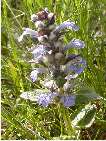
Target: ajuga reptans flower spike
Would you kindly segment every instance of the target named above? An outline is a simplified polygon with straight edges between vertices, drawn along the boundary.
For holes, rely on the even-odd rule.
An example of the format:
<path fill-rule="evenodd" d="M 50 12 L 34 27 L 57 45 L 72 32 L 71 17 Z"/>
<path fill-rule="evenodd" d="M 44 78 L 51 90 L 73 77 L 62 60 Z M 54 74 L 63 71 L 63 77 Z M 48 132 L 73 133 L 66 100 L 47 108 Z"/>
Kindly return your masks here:
<path fill-rule="evenodd" d="M 46 107 L 51 103 L 60 103 L 64 105 L 65 107 L 69 107 L 75 105 L 76 95 L 72 93 L 70 89 L 74 88 L 72 86 L 73 80 L 74 80 L 82 73 L 86 66 L 86 61 L 78 54 L 66 54 L 67 50 L 72 49 L 70 48 L 81 49 L 85 47 L 85 46 L 84 42 L 78 39 L 73 38 L 68 44 L 64 45 L 63 38 L 64 33 L 63 31 L 71 29 L 71 30 L 75 32 L 79 30 L 79 27 L 72 21 L 65 21 L 59 25 L 55 26 L 55 17 L 54 13 L 49 12 L 47 8 L 46 8 L 41 11 L 35 14 L 31 15 L 31 20 L 35 25 L 37 30 L 33 29 L 33 30 L 29 28 L 23 28 L 23 32 L 21 36 L 18 39 L 19 42 L 21 42 L 25 36 L 30 36 L 30 38 L 35 39 L 37 42 L 36 46 L 35 44 L 31 49 L 28 50 L 33 54 L 33 59 L 28 62 L 33 63 L 36 65 L 41 67 L 33 68 L 35 69 L 31 71 L 30 77 L 33 83 L 36 83 L 36 81 L 39 81 L 44 89 L 38 89 L 31 92 L 23 92 L 21 95 L 22 98 L 37 102 L 38 104 L 43 106 Z M 38 78 L 41 76 L 43 76 L 44 81 Z"/>

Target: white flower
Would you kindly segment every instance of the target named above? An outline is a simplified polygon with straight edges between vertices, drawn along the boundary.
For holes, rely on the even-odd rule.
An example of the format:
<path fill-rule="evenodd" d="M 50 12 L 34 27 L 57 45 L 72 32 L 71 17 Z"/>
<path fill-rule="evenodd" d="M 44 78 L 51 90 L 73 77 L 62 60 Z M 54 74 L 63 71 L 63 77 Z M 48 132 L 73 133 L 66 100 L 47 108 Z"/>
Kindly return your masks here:
<path fill-rule="evenodd" d="M 36 101 L 36 96 L 34 90 L 33 92 L 29 91 L 28 92 L 24 92 L 19 96 L 22 98 L 27 100 Z"/>
<path fill-rule="evenodd" d="M 32 81 L 35 82 L 37 79 L 38 75 L 38 71 L 36 70 L 35 70 L 31 72 L 30 76 Z"/>
<path fill-rule="evenodd" d="M 68 74 L 65 78 L 66 80 L 70 80 L 75 78 L 79 75 L 76 73 L 75 74 L 69 75 Z"/>
<path fill-rule="evenodd" d="M 48 15 L 48 19 L 51 20 L 51 19 L 54 15 L 54 13 L 49 13 Z"/>
<path fill-rule="evenodd" d="M 54 89 L 58 88 L 58 87 L 55 82 L 54 80 L 50 80 L 50 81 L 45 80 L 43 83 L 43 85 L 47 88 L 51 89 L 52 87 Z"/>
<path fill-rule="evenodd" d="M 64 90 L 65 91 L 69 90 L 71 86 L 71 85 L 68 80 L 63 86 Z"/>

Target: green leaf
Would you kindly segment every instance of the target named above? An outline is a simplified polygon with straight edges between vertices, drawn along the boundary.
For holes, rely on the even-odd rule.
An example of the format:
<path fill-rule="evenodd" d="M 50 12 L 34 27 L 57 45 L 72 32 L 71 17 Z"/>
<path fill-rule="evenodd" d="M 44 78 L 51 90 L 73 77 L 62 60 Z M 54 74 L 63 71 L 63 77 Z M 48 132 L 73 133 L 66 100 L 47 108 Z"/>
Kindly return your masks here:
<path fill-rule="evenodd" d="M 72 121 L 72 126 L 76 128 L 87 128 L 91 126 L 95 119 L 96 110 L 96 106 L 94 105 L 89 104 L 87 105 L 83 108 L 81 110 L 74 118 Z"/>
<path fill-rule="evenodd" d="M 76 96 L 76 104 L 83 104 L 90 103 L 88 102 L 95 100 L 100 99 L 102 98 L 98 95 L 96 93 L 94 90 L 88 88 L 85 88 L 81 89 L 79 92 L 78 90 L 78 94 Z"/>

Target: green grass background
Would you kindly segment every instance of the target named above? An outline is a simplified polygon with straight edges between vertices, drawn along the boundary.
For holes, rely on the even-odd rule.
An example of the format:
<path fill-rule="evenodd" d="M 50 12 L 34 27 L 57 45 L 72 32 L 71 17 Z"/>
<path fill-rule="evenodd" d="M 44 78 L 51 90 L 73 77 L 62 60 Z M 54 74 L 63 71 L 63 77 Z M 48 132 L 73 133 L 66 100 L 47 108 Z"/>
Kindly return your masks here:
<path fill-rule="evenodd" d="M 1 110 L 2 114 L 2 122 L 1 120 L 2 129 L 1 131 L 2 135 L 1 140 L 32 139 L 53 139 L 53 137 L 59 137 L 61 128 L 58 112 L 58 108 L 48 107 L 50 108 L 44 108 L 40 107 L 35 104 L 28 101 L 23 100 L 19 97 L 22 91 L 29 91 L 40 87 L 39 84 L 34 84 L 30 81 L 29 76 L 31 70 L 31 66 L 28 62 L 28 58 L 31 56 L 27 53 L 27 46 L 31 47 L 31 41 L 24 43 L 18 43 L 17 38 L 22 32 L 22 27 L 26 27 L 35 28 L 30 19 L 31 14 L 36 13 L 40 8 L 48 7 L 48 9 L 56 14 L 56 23 L 58 24 L 68 19 L 75 21 L 79 25 L 80 29 L 77 33 L 71 32 L 66 35 L 65 41 L 68 42 L 73 37 L 78 38 L 85 41 L 86 47 L 82 50 L 77 51 L 87 60 L 87 67 L 84 73 L 79 77 L 85 82 L 83 83 L 87 86 L 93 87 L 98 94 L 104 98 L 106 98 L 106 0 L 2 0 L 1 4 L 1 12 L 2 10 L 1 20 L 2 24 L 1 25 L 1 65 L 2 75 L 1 80 L 2 84 L 1 97 L 1 102 L 2 106 Z M 81 133 L 78 139 L 106 139 L 106 104 L 104 100 L 96 102 L 97 108 L 96 118 L 94 124 L 90 128 L 86 129 L 81 129 Z M 67 111 L 70 112 L 71 108 Z M 77 110 L 80 107 L 76 107 Z"/>

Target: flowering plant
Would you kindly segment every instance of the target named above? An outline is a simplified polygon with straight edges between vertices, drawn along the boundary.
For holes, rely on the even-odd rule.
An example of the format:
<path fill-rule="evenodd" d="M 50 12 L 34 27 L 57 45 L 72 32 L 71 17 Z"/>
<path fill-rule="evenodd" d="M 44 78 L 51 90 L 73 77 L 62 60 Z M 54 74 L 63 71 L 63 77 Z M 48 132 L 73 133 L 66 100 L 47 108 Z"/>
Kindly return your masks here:
<path fill-rule="evenodd" d="M 91 126 L 95 118 L 96 109 L 96 105 L 91 103 L 90 101 L 97 99 L 98 99 L 102 98 L 95 93 L 95 92 L 90 89 L 81 89 L 75 93 L 76 87 L 78 85 L 77 79 L 87 66 L 86 61 L 84 58 L 82 58 L 80 54 L 70 54 L 71 49 L 82 49 L 85 47 L 85 43 L 79 39 L 73 38 L 68 44 L 64 44 L 64 32 L 70 29 L 76 32 L 80 29 L 79 28 L 74 22 L 69 20 L 65 21 L 59 25 L 55 25 L 55 14 L 50 12 L 49 12 L 47 8 L 46 8 L 36 14 L 31 15 L 31 20 L 35 25 L 37 30 L 36 31 L 29 28 L 25 28 L 22 30 L 24 30 L 22 34 L 18 39 L 20 43 L 26 36 L 30 36 L 32 40 L 36 41 L 38 45 L 32 45 L 34 46 L 29 49 L 28 49 L 32 54 L 33 55 L 33 59 L 28 62 L 34 65 L 34 67 L 30 75 L 30 79 L 31 79 L 33 83 L 39 82 L 40 83 L 42 87 L 40 89 L 36 89 L 32 91 L 23 92 L 20 96 L 21 98 L 35 102 L 39 105 L 45 107 L 45 108 L 49 106 L 51 104 L 57 105 L 58 109 L 60 109 L 60 119 L 61 125 L 62 123 L 64 117 L 64 123 L 68 125 L 70 126 L 68 127 L 66 126 L 67 129 L 73 140 L 74 138 L 75 140 L 76 134 L 78 139 L 79 131 L 81 130 L 74 130 L 77 129 L 82 128 L 86 128 Z M 86 106 L 81 109 L 76 111 L 77 114 L 72 115 L 71 120 L 69 120 L 70 116 L 70 114 L 67 110 L 71 107 L 76 105 L 79 104 L 87 104 Z M 63 131 L 63 129 L 62 124 L 61 126 L 61 135 Z M 68 118 L 68 120 L 66 120 L 66 115 Z M 61 115 L 62 111 L 64 115 Z M 68 130 L 69 127 L 70 130 Z"/>
<path fill-rule="evenodd" d="M 40 67 L 35 67 L 32 71 L 30 75 L 30 77 L 33 83 L 40 82 L 42 86 L 42 88 L 27 92 L 23 92 L 20 96 L 22 98 L 30 100 L 36 102 L 40 105 L 44 107 L 48 107 L 50 103 L 51 104 L 57 104 L 62 105 L 67 108 L 68 108 L 75 105 L 76 104 L 80 104 L 88 102 L 92 100 L 100 98 L 96 94 L 91 92 L 91 91 L 84 90 L 80 91 L 80 94 L 74 92 L 74 90 L 76 86 L 76 80 L 79 75 L 83 72 L 87 65 L 86 64 L 86 60 L 83 58 L 78 54 L 70 54 L 70 50 L 74 48 L 75 49 L 81 49 L 85 47 L 85 43 L 79 39 L 73 38 L 69 43 L 65 45 L 63 35 L 64 37 L 64 31 L 70 29 L 76 32 L 80 29 L 79 28 L 73 21 L 68 21 L 70 20 L 65 21 L 59 25 L 55 25 L 55 14 L 50 12 L 49 12 L 47 8 L 46 8 L 36 14 L 31 15 L 31 20 L 36 26 L 37 31 L 33 30 L 29 28 L 25 28 L 22 30 L 24 30 L 22 34 L 18 39 L 19 42 L 21 42 L 25 36 L 29 36 L 33 39 L 37 41 L 37 45 L 35 45 L 31 48 L 29 50 L 32 54 L 33 55 L 33 59 L 28 62 L 35 64 L 33 65 L 38 66 Z M 85 109 L 90 110 L 94 115 L 95 105 L 93 105 L 90 108 L 89 104 Z M 76 117 L 74 121 L 73 119 L 73 125 L 77 127 L 79 127 L 75 125 L 77 124 L 79 119 L 77 117 L 77 123 L 76 121 Z M 42 76 L 44 80 L 44 81 L 38 77 Z M 83 115 L 84 118 L 84 113 L 82 114 L 83 110 L 79 115 Z M 85 127 L 87 127 L 92 124 L 89 124 Z"/>

